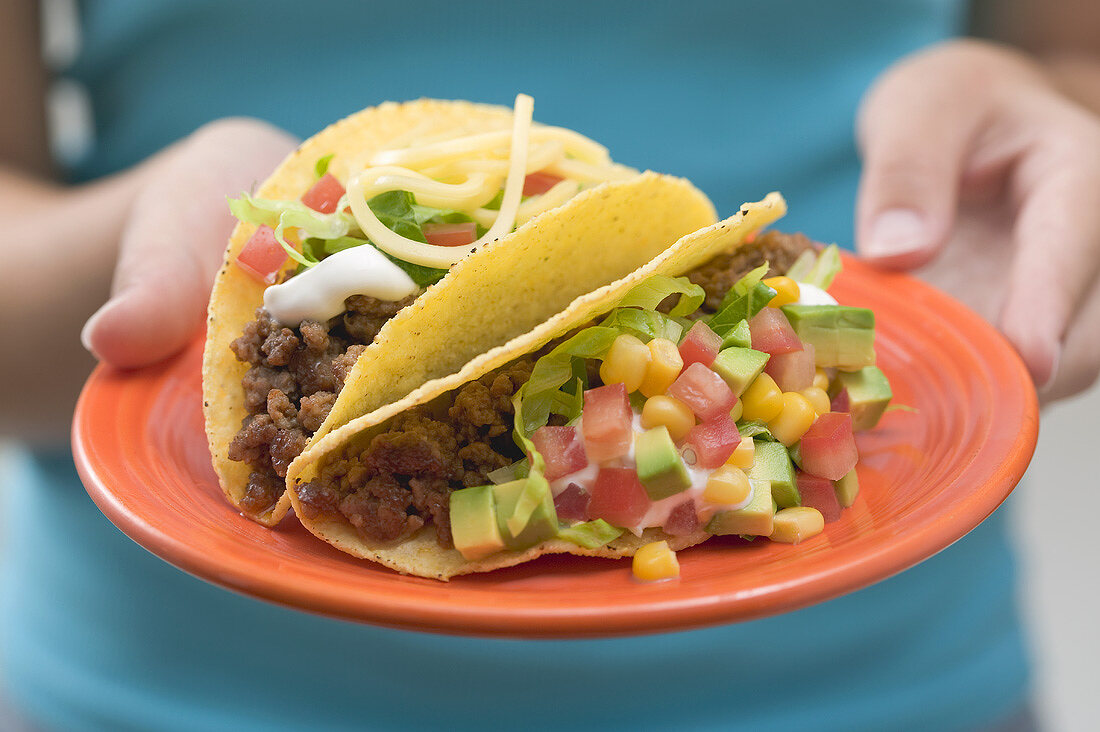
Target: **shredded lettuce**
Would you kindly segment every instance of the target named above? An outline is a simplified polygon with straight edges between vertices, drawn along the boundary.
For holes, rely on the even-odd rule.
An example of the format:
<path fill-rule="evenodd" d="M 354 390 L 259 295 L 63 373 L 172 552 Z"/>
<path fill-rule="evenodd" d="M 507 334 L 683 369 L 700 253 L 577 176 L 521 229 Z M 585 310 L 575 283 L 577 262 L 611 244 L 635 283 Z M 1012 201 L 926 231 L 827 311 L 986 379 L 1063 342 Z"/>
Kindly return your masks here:
<path fill-rule="evenodd" d="M 597 519 L 567 527 L 561 527 L 558 532 L 558 537 L 589 549 L 594 549 L 606 544 L 622 535 L 623 530 L 613 526 L 602 519 Z"/>
<path fill-rule="evenodd" d="M 740 295 L 735 292 L 736 287 L 729 292 L 717 312 L 708 319 L 707 323 L 716 334 L 723 338 L 732 331 L 743 321 L 748 321 L 767 305 L 776 295 L 776 291 L 758 280 L 748 291 Z"/>
<path fill-rule="evenodd" d="M 318 159 L 315 165 L 315 176 L 319 179 L 325 176 L 328 170 L 330 163 L 334 156 L 333 152 Z"/>
<path fill-rule="evenodd" d="M 828 289 L 841 269 L 842 265 L 837 245 L 831 244 L 818 253 L 811 249 L 803 252 L 787 272 L 787 276 L 796 281 L 814 285 L 824 290 Z"/>
<path fill-rule="evenodd" d="M 291 258 L 300 265 L 299 270 L 314 266 L 327 256 L 349 248 L 370 243 L 365 237 L 350 235 L 359 232 L 353 216 L 345 212 L 342 203 L 333 214 L 320 213 L 299 202 L 259 199 L 242 192 L 241 198 L 229 200 L 230 210 L 240 221 L 268 225 L 274 229 L 276 239 Z M 367 204 L 386 227 L 407 238 L 426 242 L 421 226 L 425 223 L 456 223 L 472 221 L 469 216 L 457 211 L 429 207 L 416 204 L 413 195 L 406 191 L 391 191 L 374 196 Z M 403 270 L 421 288 L 439 281 L 449 271 L 407 262 L 382 252 L 391 261 Z M 301 253 L 287 242 L 283 234 L 288 227 L 298 227 L 304 238 Z"/>
<path fill-rule="evenodd" d="M 489 471 L 488 475 L 489 481 L 495 485 L 500 485 L 527 477 L 527 472 L 531 469 L 531 465 L 527 461 L 526 457 L 509 465 Z"/>
<path fill-rule="evenodd" d="M 320 213 L 297 201 L 282 201 L 255 198 L 244 192 L 238 199 L 229 199 L 229 207 L 234 216 L 242 222 L 266 225 L 274 229 L 276 239 L 291 259 L 307 267 L 315 265 L 318 261 L 299 252 L 285 240 L 284 234 L 287 227 L 298 228 L 305 238 L 334 239 L 347 236 L 355 222 L 353 217 L 340 209 L 330 214 Z"/>
<path fill-rule="evenodd" d="M 685 277 L 671 277 L 663 275 L 652 275 L 633 287 L 614 307 L 621 308 L 633 307 L 653 311 L 668 297 L 675 294 L 681 294 L 679 300 L 669 313 L 670 318 L 683 317 L 697 310 L 705 299 L 706 293 L 702 287 L 691 282 Z"/>
<path fill-rule="evenodd" d="M 684 329 L 680 323 L 668 316 L 654 310 L 645 310 L 637 308 L 617 308 L 610 313 L 600 325 L 606 327 L 616 328 L 622 332 L 634 335 L 646 342 L 658 337 L 667 339 L 678 344 Z"/>
<path fill-rule="evenodd" d="M 737 424 L 738 430 L 742 437 L 748 437 L 765 441 L 773 442 L 777 441 L 763 421 L 757 420 L 747 420 Z"/>

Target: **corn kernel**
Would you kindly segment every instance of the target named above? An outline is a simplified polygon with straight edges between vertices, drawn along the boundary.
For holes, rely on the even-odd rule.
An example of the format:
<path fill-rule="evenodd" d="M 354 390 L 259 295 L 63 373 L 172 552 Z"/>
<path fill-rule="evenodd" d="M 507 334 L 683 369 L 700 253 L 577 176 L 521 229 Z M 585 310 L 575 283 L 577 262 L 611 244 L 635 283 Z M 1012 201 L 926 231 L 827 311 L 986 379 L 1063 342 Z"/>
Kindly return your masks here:
<path fill-rule="evenodd" d="M 647 345 L 651 358 L 640 387 L 642 394 L 647 397 L 664 394 L 679 375 L 684 364 L 676 344 L 665 338 L 654 338 Z"/>
<path fill-rule="evenodd" d="M 816 508 L 802 506 L 781 509 L 775 513 L 773 520 L 773 531 L 770 537 L 772 541 L 793 544 L 820 534 L 824 528 L 824 517 Z"/>
<path fill-rule="evenodd" d="M 663 393 L 645 400 L 645 404 L 642 408 L 642 426 L 648 430 L 663 425 L 668 428 L 668 434 L 678 442 L 683 439 L 690 429 L 695 426 L 695 416 L 692 412 L 690 407 L 675 397 L 670 397 Z"/>
<path fill-rule="evenodd" d="M 600 377 L 604 384 L 623 383 L 628 394 L 638 390 L 646 374 L 647 368 L 651 360 L 650 349 L 636 337 L 629 334 L 622 334 L 616 338 L 601 365 L 599 371 Z"/>
<path fill-rule="evenodd" d="M 817 368 L 815 371 L 815 375 L 813 381 L 813 386 L 821 389 L 827 392 L 828 390 L 830 380 L 828 375 L 822 368 Z"/>
<path fill-rule="evenodd" d="M 737 421 L 741 420 L 743 413 L 743 403 L 739 398 L 738 400 L 730 411 L 730 416 L 733 421 Z"/>
<path fill-rule="evenodd" d="M 744 471 L 727 463 L 710 474 L 703 492 L 703 498 L 711 503 L 731 505 L 742 503 L 750 496 L 751 486 L 748 478 Z"/>
<path fill-rule="evenodd" d="M 745 470 L 752 467 L 755 457 L 755 441 L 750 437 L 742 437 L 741 441 L 727 460 L 726 464 Z"/>
<path fill-rule="evenodd" d="M 748 420 L 759 420 L 767 422 L 778 416 L 783 407 L 782 392 L 769 374 L 761 373 L 741 396 L 743 407 L 742 418 Z"/>
<path fill-rule="evenodd" d="M 831 402 L 825 390 L 816 386 L 812 386 L 799 392 L 808 399 L 812 406 L 815 412 L 819 415 L 829 412 L 831 409 Z"/>
<path fill-rule="evenodd" d="M 768 429 L 776 439 L 784 445 L 788 447 L 799 441 L 812 425 L 817 416 L 811 403 L 805 396 L 796 392 L 787 392 L 782 394 L 782 409 L 778 416 L 768 422 Z"/>
<path fill-rule="evenodd" d="M 653 581 L 674 578 L 679 576 L 679 565 L 675 554 L 669 547 L 667 541 L 661 541 L 648 543 L 637 550 L 633 558 L 632 569 L 634 576 L 640 581 Z"/>
<path fill-rule="evenodd" d="M 779 276 L 765 279 L 762 282 L 778 292 L 768 304 L 770 307 L 779 307 L 797 302 L 800 296 L 800 291 L 797 282 L 785 276 Z"/>

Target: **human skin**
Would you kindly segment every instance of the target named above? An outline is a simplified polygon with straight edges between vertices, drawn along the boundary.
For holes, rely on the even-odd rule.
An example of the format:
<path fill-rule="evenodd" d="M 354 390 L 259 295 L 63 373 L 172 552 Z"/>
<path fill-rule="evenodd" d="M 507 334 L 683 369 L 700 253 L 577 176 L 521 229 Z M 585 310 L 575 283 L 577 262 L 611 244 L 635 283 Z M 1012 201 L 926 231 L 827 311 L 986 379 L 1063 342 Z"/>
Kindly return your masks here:
<path fill-rule="evenodd" d="M 1100 33 L 1084 33 L 1100 13 L 1080 0 L 1020 1 L 996 4 L 990 29 L 1030 53 L 969 41 L 953 41 L 924 50 L 889 69 L 869 91 L 859 115 L 858 134 L 864 160 L 855 238 L 861 253 L 885 267 L 912 269 L 978 309 L 1014 343 L 1047 399 L 1069 396 L 1095 381 L 1100 364 L 1100 314 L 1100 208 L 1086 200 L 1100 190 L 1100 92 Z M 0 406 L 0 434 L 53 445 L 66 440 L 76 393 L 94 362 L 85 347 L 106 363 L 128 369 L 156 362 L 182 349 L 201 327 L 209 289 L 233 223 L 223 200 L 265 177 L 294 145 L 294 139 L 262 122 L 241 119 L 214 121 L 132 169 L 83 186 L 65 187 L 53 182 L 43 129 L 46 74 L 39 59 L 36 1 L 8 0 L 0 5 L 0 88 L 8 90 L 6 115 L 0 116 L 0 215 L 7 223 L 9 251 L 17 254 L 33 242 L 34 257 L 12 256 L 0 271 L 0 336 L 6 344 L 18 342 L 0 361 L 0 383 L 18 385 Z"/>

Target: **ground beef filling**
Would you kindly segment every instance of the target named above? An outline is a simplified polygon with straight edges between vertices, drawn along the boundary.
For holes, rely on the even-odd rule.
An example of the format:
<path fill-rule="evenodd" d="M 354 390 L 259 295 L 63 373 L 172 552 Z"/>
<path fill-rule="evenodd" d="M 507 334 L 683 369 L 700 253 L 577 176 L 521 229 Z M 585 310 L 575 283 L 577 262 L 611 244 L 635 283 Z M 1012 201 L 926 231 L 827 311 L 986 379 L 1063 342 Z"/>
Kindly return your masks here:
<path fill-rule="evenodd" d="M 811 240 L 799 233 L 790 234 L 774 231 L 765 231 L 752 242 L 744 245 L 731 253 L 719 254 L 686 275 L 692 282 L 703 287 L 706 292 L 706 299 L 701 310 L 704 315 L 716 312 L 725 295 L 739 279 L 752 270 L 766 262 L 770 264 L 766 277 L 778 276 L 787 272 L 801 253 L 814 245 Z"/>
<path fill-rule="evenodd" d="M 488 473 L 524 457 L 512 439 L 513 395 L 529 377 L 536 355 L 501 368 L 458 389 L 448 410 L 435 414 L 420 406 L 397 416 L 386 431 L 373 436 L 365 451 L 356 446 L 321 466 L 317 478 L 297 488 L 305 517 L 344 517 L 367 542 L 391 542 L 403 539 L 425 525 L 434 524 L 439 546 L 452 547 L 449 517 L 449 495 L 454 490 L 488 483 Z M 772 264 L 768 277 L 785 272 L 800 253 L 812 244 L 805 236 L 767 232 L 736 253 L 719 255 L 687 275 L 708 292 L 703 311 L 714 313 L 725 294 L 740 277 L 767 261 Z"/>
<path fill-rule="evenodd" d="M 245 404 L 248 413 L 239 432 L 230 443 L 228 453 L 230 459 L 247 463 L 252 469 L 240 508 L 255 517 L 273 508 L 282 492 L 287 468 L 327 417 L 346 378 L 365 346 L 371 342 L 385 322 L 413 300 L 415 296 L 394 303 L 363 296 L 352 296 L 345 301 L 346 312 L 324 323 L 305 321 L 296 329 L 278 324 L 263 307 L 256 311 L 256 318 L 245 326 L 244 333 L 230 345 L 238 359 L 251 365 L 242 380 Z"/>

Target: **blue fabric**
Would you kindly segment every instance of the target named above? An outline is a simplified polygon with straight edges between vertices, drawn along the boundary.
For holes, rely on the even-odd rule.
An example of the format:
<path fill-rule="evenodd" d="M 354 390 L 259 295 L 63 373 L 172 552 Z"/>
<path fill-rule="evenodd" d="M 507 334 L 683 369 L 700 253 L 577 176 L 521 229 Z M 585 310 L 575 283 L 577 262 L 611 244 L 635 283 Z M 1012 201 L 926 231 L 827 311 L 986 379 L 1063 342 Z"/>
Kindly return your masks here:
<path fill-rule="evenodd" d="M 87 499 L 65 453 L 28 458 L 5 481 L 7 536 L 0 614 L 0 659 L 10 694 L 44 724 L 60 730 L 275 730 L 543 728 L 905 730 L 973 729 L 1020 706 L 1027 684 L 1026 660 L 1012 593 L 1013 567 L 1002 510 L 959 543 L 908 572 L 860 592 L 792 614 L 727 627 L 642 638 L 548 643 L 454 638 L 387 630 L 320 619 L 247 599 L 197 581 L 150 556 L 115 530 Z M 560 0 L 537 10 L 514 3 L 407 3 L 263 2 L 100 0 L 84 8 L 85 44 L 71 75 L 86 85 L 94 101 L 97 145 L 71 175 L 81 181 L 126 167 L 211 119 L 240 113 L 261 117 L 302 135 L 377 100 L 431 96 L 509 104 L 517 89 L 534 94 L 538 120 L 573 127 L 607 144 L 621 162 L 687 176 L 701 186 L 724 213 L 777 188 L 792 205 L 783 228 L 804 230 L 817 238 L 849 243 L 858 166 L 851 133 L 857 99 L 874 76 L 901 55 L 956 32 L 962 7 L 954 0 L 845 0 L 826 3 L 773 0 L 649 2 Z"/>

